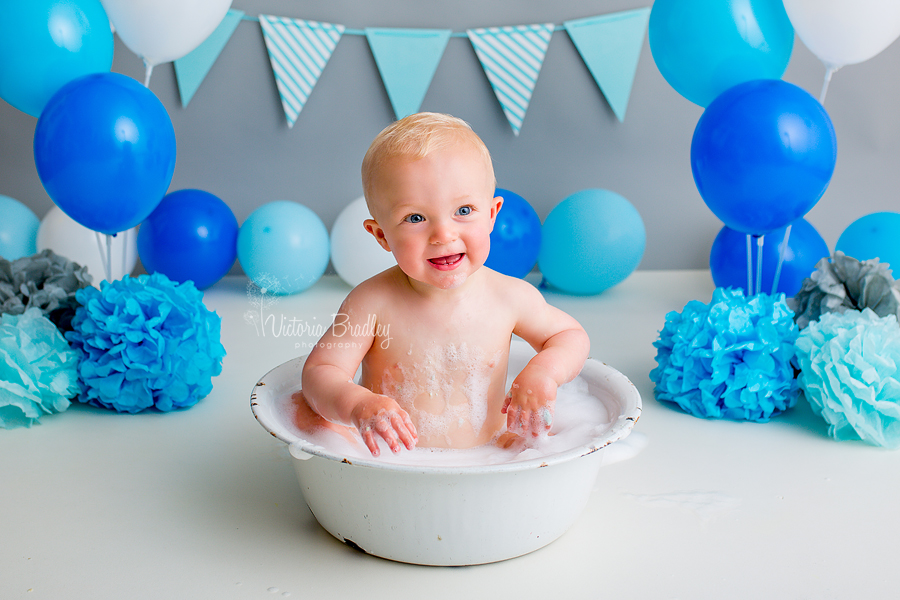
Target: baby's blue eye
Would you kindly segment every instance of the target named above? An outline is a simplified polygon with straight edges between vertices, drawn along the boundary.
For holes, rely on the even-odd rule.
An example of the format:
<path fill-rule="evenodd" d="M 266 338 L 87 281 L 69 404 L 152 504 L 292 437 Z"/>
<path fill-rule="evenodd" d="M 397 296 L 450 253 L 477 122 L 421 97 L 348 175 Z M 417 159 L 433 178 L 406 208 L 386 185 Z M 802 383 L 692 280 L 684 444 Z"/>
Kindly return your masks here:
<path fill-rule="evenodd" d="M 424 221 L 424 217 L 422 215 L 418 214 L 412 214 L 407 216 L 404 220 L 410 223 L 419 223 Z"/>
<path fill-rule="evenodd" d="M 472 213 L 472 207 L 470 206 L 461 206 L 456 212 L 457 215 L 462 216 L 466 216 Z"/>

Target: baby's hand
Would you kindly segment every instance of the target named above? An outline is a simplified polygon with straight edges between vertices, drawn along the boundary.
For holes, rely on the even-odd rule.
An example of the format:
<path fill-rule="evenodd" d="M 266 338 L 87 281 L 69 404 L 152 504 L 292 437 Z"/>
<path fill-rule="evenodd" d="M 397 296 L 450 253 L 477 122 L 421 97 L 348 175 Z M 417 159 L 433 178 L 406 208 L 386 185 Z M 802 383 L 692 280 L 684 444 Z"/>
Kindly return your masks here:
<path fill-rule="evenodd" d="M 507 415 L 507 430 L 517 435 L 537 437 L 548 432 L 552 425 L 557 389 L 557 384 L 551 377 L 542 374 L 535 369 L 529 370 L 527 366 L 514 381 L 506 397 L 501 412 Z"/>
<path fill-rule="evenodd" d="M 395 454 L 401 450 L 400 441 L 409 450 L 413 449 L 418 439 L 416 429 L 407 412 L 400 407 L 395 401 L 387 396 L 372 393 L 368 396 L 355 407 L 352 414 L 352 422 L 358 429 L 367 447 L 376 458 L 380 453 L 376 437 L 376 433 L 384 439 Z"/>

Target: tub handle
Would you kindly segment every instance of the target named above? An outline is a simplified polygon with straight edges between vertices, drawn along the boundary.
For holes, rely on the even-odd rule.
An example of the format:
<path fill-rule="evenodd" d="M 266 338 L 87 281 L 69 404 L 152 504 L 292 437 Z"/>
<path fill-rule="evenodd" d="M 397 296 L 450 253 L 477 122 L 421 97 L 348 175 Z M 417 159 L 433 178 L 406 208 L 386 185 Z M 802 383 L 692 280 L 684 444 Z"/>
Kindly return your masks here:
<path fill-rule="evenodd" d="M 307 460 L 313 457 L 312 455 L 304 451 L 298 444 L 294 443 L 289 445 L 289 451 L 292 456 L 297 459 L 302 460 Z"/>

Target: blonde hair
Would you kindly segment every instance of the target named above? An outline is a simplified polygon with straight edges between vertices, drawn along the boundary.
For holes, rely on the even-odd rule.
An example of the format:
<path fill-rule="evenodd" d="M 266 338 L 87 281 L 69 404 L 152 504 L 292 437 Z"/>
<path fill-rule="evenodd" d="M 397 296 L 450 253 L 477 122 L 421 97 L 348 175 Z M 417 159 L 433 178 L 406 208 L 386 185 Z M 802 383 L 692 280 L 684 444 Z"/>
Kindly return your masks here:
<path fill-rule="evenodd" d="M 393 123 L 380 132 L 372 142 L 362 162 L 361 172 L 364 194 L 371 213 L 371 194 L 376 174 L 388 160 L 399 157 L 403 157 L 415 160 L 424 158 L 433 152 L 460 143 L 468 144 L 479 152 L 484 159 L 489 172 L 490 179 L 494 182 L 494 174 L 490 154 L 485 144 L 465 121 L 447 114 L 422 112 L 408 116 Z"/>

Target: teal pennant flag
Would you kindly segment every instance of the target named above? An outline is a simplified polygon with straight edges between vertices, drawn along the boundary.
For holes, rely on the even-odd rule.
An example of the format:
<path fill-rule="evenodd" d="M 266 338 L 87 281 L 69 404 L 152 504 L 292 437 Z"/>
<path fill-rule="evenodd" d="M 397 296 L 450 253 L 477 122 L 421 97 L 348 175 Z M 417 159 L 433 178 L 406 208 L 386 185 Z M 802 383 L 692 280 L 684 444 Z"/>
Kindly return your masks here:
<path fill-rule="evenodd" d="M 650 15 L 650 7 L 565 22 L 564 26 L 589 70 L 620 122 L 623 122 Z"/>
<path fill-rule="evenodd" d="M 543 24 L 469 29 L 467 34 L 515 135 L 518 136 L 554 29 L 553 23 Z"/>
<path fill-rule="evenodd" d="M 342 36 L 345 29 L 343 25 L 296 19 L 260 14 L 259 20 L 288 125 L 292 127 Z"/>
<path fill-rule="evenodd" d="M 214 64 L 245 14 L 242 10 L 229 9 L 221 22 L 205 41 L 200 44 L 197 48 L 185 56 L 174 61 L 174 68 L 183 107 L 186 107 Z"/>
<path fill-rule="evenodd" d="M 451 30 L 379 28 L 366 28 L 365 33 L 397 120 L 418 112 L 432 80 L 452 32 Z"/>

